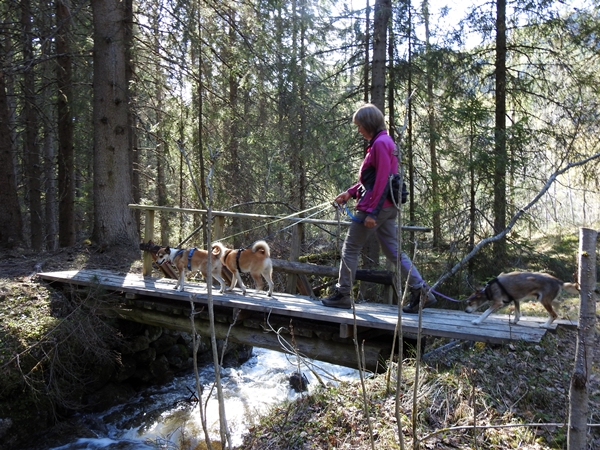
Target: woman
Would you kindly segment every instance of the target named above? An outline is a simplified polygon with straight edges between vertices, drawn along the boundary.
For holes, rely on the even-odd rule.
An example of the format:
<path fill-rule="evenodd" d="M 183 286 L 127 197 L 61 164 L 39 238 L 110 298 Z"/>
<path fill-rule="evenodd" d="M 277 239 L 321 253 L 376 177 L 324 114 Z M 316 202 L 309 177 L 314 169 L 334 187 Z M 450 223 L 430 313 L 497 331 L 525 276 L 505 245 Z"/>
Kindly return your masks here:
<path fill-rule="evenodd" d="M 398 251 L 396 216 L 397 210 L 394 204 L 387 196 L 389 175 L 398 173 L 397 147 L 386 131 L 384 115 L 374 104 L 365 104 L 354 113 L 353 122 L 358 128 L 359 133 L 369 142 L 366 156 L 361 165 L 359 175 L 359 182 L 334 198 L 337 205 L 345 204 L 351 198 L 357 199 L 356 212 L 343 245 L 338 280 L 335 291 L 330 297 L 321 300 L 327 306 L 345 309 L 351 308 L 352 304 L 350 295 L 355 277 L 360 252 L 370 237 L 376 235 L 387 258 L 396 264 Z M 409 313 L 418 313 L 421 293 L 425 291 L 425 282 L 406 254 L 401 252 L 401 269 L 403 277 L 407 277 L 411 293 L 408 305 L 404 306 L 403 311 Z M 428 293 L 425 308 L 437 303 L 433 294 Z"/>

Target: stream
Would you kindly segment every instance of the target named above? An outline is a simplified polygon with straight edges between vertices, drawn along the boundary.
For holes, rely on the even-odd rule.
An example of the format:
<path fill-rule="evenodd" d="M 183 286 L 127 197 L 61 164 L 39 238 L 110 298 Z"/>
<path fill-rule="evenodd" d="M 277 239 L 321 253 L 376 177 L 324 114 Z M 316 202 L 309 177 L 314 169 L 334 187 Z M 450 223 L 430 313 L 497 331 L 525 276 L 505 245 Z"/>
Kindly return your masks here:
<path fill-rule="evenodd" d="M 193 373 L 177 377 L 168 384 L 147 389 L 125 404 L 121 404 L 101 413 L 84 415 L 82 419 L 96 434 L 96 438 L 76 438 L 67 444 L 51 450 L 96 450 L 100 449 L 125 450 L 177 449 L 182 439 L 191 439 L 192 443 L 204 440 L 198 404 L 194 400 L 195 390 L 195 378 Z M 287 399 L 291 400 L 305 394 L 296 392 L 290 385 L 290 376 L 298 370 L 295 357 L 278 352 L 254 347 L 252 358 L 239 367 L 223 369 L 221 379 L 225 404 L 226 419 L 233 446 L 241 445 L 244 434 L 270 407 Z M 325 383 L 356 379 L 360 376 L 356 370 L 313 360 L 306 360 L 306 364 L 300 368 L 307 381 L 309 393 L 319 385 L 319 379 Z M 219 441 L 219 414 L 215 388 L 206 407 L 207 423 L 212 440 Z M 200 369 L 200 378 L 204 392 L 202 398 L 204 402 L 214 382 L 215 374 L 212 366 Z"/>

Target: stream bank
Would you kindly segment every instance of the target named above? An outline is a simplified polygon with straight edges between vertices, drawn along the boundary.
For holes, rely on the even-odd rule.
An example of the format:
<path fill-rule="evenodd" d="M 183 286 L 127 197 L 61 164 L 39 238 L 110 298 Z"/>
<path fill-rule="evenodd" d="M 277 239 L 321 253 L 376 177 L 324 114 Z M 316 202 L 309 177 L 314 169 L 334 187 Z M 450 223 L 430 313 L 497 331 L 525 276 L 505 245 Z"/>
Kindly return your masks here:
<path fill-rule="evenodd" d="M 167 385 L 183 374 L 190 373 L 193 368 L 193 355 L 192 336 L 187 333 L 120 320 L 110 322 L 110 329 L 116 335 L 111 337 L 111 346 L 103 350 L 102 355 L 111 354 L 112 358 L 99 358 L 92 352 L 71 353 L 70 358 L 80 358 L 77 364 L 63 361 L 66 367 L 77 367 L 78 374 L 70 374 L 82 381 L 80 385 L 68 379 L 69 392 L 63 389 L 60 393 L 60 403 L 54 403 L 50 398 L 37 398 L 25 395 L 19 396 L 15 385 L 12 396 L 4 396 L 0 402 L 0 438 L 3 442 L 3 448 L 10 450 L 39 449 L 44 441 L 50 443 L 64 436 L 71 427 L 76 435 L 87 437 L 97 437 L 97 421 L 75 420 L 71 419 L 106 410 L 114 406 L 127 403 L 147 390 Z M 252 356 L 252 347 L 229 342 L 223 357 L 223 367 L 238 367 Z M 198 362 L 200 366 L 213 363 L 209 338 L 199 337 Z M 49 373 L 54 365 L 48 360 L 43 369 Z M 220 351 L 223 343 L 218 342 Z"/>

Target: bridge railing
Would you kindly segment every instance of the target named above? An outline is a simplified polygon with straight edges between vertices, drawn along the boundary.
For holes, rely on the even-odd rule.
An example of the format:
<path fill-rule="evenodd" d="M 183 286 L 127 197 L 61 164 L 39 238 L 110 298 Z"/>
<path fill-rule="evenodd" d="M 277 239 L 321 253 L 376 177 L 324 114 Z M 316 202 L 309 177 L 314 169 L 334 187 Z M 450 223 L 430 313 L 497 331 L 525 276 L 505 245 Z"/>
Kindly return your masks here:
<path fill-rule="evenodd" d="M 219 241 L 224 237 L 225 218 L 230 217 L 263 220 L 274 220 L 292 223 L 301 223 L 320 225 L 349 226 L 350 221 L 343 221 L 316 219 L 297 217 L 283 217 L 275 215 L 254 214 L 224 211 L 211 211 L 214 221 L 212 237 L 213 241 Z M 144 211 L 145 223 L 143 242 L 154 241 L 155 212 L 168 212 L 207 215 L 208 210 L 198 209 L 173 207 L 150 205 L 128 204 L 131 209 Z M 298 287 L 296 275 L 304 272 L 301 264 L 290 260 L 290 264 L 274 264 L 274 268 L 279 268 L 288 272 L 288 291 L 294 286 Z M 149 251 L 144 251 L 143 264 L 143 276 L 151 276 L 153 259 Z M 357 279 L 369 280 L 372 276 L 376 279 L 388 279 L 378 271 L 369 271 L 366 275 L 363 270 L 357 277 Z M 415 226 L 402 226 L 402 230 L 416 232 L 430 232 L 431 228 Z M 300 242 L 292 242 L 291 259 L 298 256 Z"/>

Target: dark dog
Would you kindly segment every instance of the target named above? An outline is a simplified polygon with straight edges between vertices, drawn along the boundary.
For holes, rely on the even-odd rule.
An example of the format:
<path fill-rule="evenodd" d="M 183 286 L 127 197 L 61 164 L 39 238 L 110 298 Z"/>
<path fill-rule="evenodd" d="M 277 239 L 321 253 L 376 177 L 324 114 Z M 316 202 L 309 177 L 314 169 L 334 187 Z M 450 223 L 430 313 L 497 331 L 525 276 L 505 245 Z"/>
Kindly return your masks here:
<path fill-rule="evenodd" d="M 257 292 L 262 290 L 263 284 L 261 276 L 265 278 L 269 286 L 268 296 L 272 296 L 274 284 L 272 280 L 272 262 L 270 258 L 270 249 L 268 245 L 263 239 L 254 243 L 251 248 L 240 249 L 236 250 L 228 249 L 219 243 L 215 244 L 221 247 L 221 261 L 233 274 L 231 285 L 228 290 L 232 290 L 238 282 L 242 290 L 244 296 L 246 293 L 246 288 L 239 273 L 244 273 L 249 272 L 255 282 Z"/>
<path fill-rule="evenodd" d="M 492 303 L 488 309 L 478 318 L 472 321 L 473 324 L 481 324 L 489 315 L 512 302 L 515 304 L 515 315 L 513 323 L 517 323 L 520 318 L 520 300 L 530 297 L 536 298 L 545 308 L 550 316 L 548 320 L 542 327 L 548 328 L 557 317 L 551 303 L 559 296 L 561 289 L 573 294 L 579 294 L 577 283 L 566 283 L 546 273 L 524 272 L 512 272 L 510 273 L 503 273 L 489 282 L 484 288 L 471 295 L 466 301 L 467 306 L 466 311 L 470 313 L 475 311 L 486 302 Z"/>

